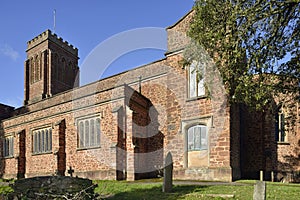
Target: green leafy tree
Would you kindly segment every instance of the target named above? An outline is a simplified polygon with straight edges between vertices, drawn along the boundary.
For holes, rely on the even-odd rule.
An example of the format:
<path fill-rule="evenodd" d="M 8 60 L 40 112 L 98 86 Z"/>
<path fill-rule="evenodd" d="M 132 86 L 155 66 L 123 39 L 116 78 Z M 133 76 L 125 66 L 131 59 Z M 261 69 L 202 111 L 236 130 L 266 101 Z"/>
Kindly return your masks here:
<path fill-rule="evenodd" d="M 270 96 L 277 93 L 292 92 L 298 91 L 298 83 L 300 76 L 300 46 L 299 42 L 300 36 L 300 0 L 197 0 L 194 5 L 195 15 L 188 34 L 197 46 L 196 52 L 202 52 L 198 49 L 205 49 L 211 59 L 212 58 L 223 80 L 230 102 L 240 102 L 257 109 L 261 109 L 268 103 Z M 190 59 L 195 59 L 199 53 L 187 56 Z"/>

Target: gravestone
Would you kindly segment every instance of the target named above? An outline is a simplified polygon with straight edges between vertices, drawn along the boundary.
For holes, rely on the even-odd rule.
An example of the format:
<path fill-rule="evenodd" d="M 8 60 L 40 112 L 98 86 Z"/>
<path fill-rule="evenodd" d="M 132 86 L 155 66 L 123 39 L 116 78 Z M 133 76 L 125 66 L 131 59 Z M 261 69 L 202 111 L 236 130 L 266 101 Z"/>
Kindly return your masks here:
<path fill-rule="evenodd" d="M 172 156 L 170 152 L 169 152 L 166 157 L 165 160 L 164 176 L 163 181 L 163 186 L 162 190 L 167 193 L 172 191 L 172 181 L 173 169 L 173 165 Z"/>
<path fill-rule="evenodd" d="M 265 200 L 266 198 L 266 182 L 264 181 L 257 181 L 255 185 L 254 184 L 254 189 L 253 200 Z"/>
<path fill-rule="evenodd" d="M 260 181 L 263 181 L 264 177 L 262 169 L 260 172 Z"/>

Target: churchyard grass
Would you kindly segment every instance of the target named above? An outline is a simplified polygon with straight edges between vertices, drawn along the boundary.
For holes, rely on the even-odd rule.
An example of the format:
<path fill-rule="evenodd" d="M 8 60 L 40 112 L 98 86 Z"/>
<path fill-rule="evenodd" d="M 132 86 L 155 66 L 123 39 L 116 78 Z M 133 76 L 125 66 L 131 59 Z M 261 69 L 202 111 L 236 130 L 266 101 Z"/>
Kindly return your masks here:
<path fill-rule="evenodd" d="M 196 200 L 225 199 L 225 198 L 214 196 L 216 197 L 211 197 L 211 195 L 219 194 L 226 195 L 234 195 L 234 197 L 227 199 L 252 200 L 253 198 L 254 185 L 255 181 L 239 181 L 239 183 L 243 185 L 219 185 L 216 181 L 216 185 L 175 185 L 171 193 L 162 193 L 162 183 L 160 182 L 137 181 L 133 182 L 119 181 L 95 181 L 98 185 L 95 191 L 101 195 L 105 199 L 115 200 L 128 199 L 132 199 L 155 200 L 160 199 L 173 200 L 177 199 Z M 267 199 L 282 200 L 280 199 L 298 200 L 300 193 L 300 184 L 295 184 L 275 183 L 267 182 Z"/>
<path fill-rule="evenodd" d="M 175 200 L 179 199 L 186 200 L 220 200 L 225 198 L 219 197 L 211 197 L 211 195 L 219 194 L 226 195 L 234 195 L 234 198 L 229 198 L 227 199 L 244 200 L 252 200 L 255 181 L 238 181 L 239 185 L 221 185 L 217 182 L 212 185 L 208 185 L 204 182 L 200 185 L 174 185 L 171 193 L 162 193 L 162 179 L 152 179 L 150 180 L 144 180 L 131 182 L 123 181 L 93 181 L 99 185 L 94 191 L 99 194 L 102 199 L 114 200 L 129 199 L 158 200 L 162 199 L 167 200 Z M 280 200 L 284 199 L 293 200 L 298 200 L 300 193 L 300 184 L 272 183 L 267 181 L 267 200 Z M 2 184 L 0 179 L 0 194 L 6 194 L 12 191 L 10 187 L 4 184 Z"/>

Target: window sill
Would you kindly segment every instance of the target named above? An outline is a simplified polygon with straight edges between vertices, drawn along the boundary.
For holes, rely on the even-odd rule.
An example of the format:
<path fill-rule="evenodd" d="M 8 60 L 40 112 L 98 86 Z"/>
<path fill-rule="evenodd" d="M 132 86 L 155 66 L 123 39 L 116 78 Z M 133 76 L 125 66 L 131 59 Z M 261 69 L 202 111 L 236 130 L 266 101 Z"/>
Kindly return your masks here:
<path fill-rule="evenodd" d="M 205 95 L 201 95 L 203 96 L 192 97 L 188 97 L 186 101 L 187 102 L 193 101 L 201 99 L 205 99 L 209 96 Z"/>
<path fill-rule="evenodd" d="M 188 152 L 196 152 L 203 151 L 207 151 L 207 149 L 197 149 L 195 150 L 188 150 Z"/>
<path fill-rule="evenodd" d="M 5 156 L 4 159 L 10 159 L 14 158 L 14 156 Z"/>
<path fill-rule="evenodd" d="M 289 142 L 285 142 L 277 141 L 277 144 L 280 145 L 290 145 L 290 143 Z"/>
<path fill-rule="evenodd" d="M 91 147 L 83 147 L 77 148 L 77 151 L 80 151 L 89 150 L 101 148 L 101 146 L 95 146 Z"/>
<path fill-rule="evenodd" d="M 44 155 L 48 154 L 52 154 L 54 152 L 50 151 L 49 151 L 47 152 L 33 153 L 32 152 L 32 156 Z"/>

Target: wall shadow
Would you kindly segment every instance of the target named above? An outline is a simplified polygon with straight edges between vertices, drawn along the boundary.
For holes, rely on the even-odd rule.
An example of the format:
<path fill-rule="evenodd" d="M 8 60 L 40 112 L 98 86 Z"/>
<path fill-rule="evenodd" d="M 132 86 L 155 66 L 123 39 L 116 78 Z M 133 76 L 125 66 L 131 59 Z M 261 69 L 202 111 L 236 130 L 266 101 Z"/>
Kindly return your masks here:
<path fill-rule="evenodd" d="M 112 112 L 117 112 L 118 127 L 117 132 L 116 159 L 116 180 L 126 180 L 126 162 L 127 158 L 126 151 L 126 141 L 124 128 L 125 124 L 125 120 L 124 109 L 121 107 L 120 107 L 115 110 Z"/>
<path fill-rule="evenodd" d="M 251 179 L 260 180 L 260 171 L 264 171 L 264 180 L 271 181 L 272 179 L 271 174 L 277 170 L 277 156 L 278 158 L 277 147 L 275 129 L 275 122 L 276 124 L 274 109 L 276 106 L 273 101 L 265 111 L 256 111 L 251 109 L 244 105 L 240 105 L 239 109 L 240 115 L 240 159 L 241 179 Z"/>
<path fill-rule="evenodd" d="M 6 105 L 0 103 L 0 156 L 0 178 L 3 178 L 3 176 L 5 173 L 5 159 L 3 153 L 4 155 L 4 150 L 3 141 L 5 134 L 4 130 L 4 126 L 2 120 L 7 119 L 13 116 L 14 114 L 15 108 L 10 106 Z"/>
<path fill-rule="evenodd" d="M 187 185 L 183 185 L 173 186 L 172 193 L 163 193 L 162 191 L 162 187 L 163 186 L 160 185 L 156 186 L 152 186 L 151 188 L 147 188 L 143 189 L 144 188 L 138 189 L 134 189 L 129 191 L 123 192 L 118 193 L 111 197 L 104 198 L 104 199 L 111 200 L 135 199 L 152 199 L 154 200 L 159 199 L 163 199 L 174 200 L 181 199 L 188 194 L 197 191 L 195 190 L 200 190 L 210 186 L 203 186 Z"/>
<path fill-rule="evenodd" d="M 159 127 L 158 116 L 159 114 L 153 105 L 149 100 L 144 110 L 140 109 L 133 112 L 133 136 L 132 140 L 134 147 L 134 160 L 135 176 L 135 180 L 151 178 L 156 178 L 162 176 L 163 160 L 164 150 L 163 143 L 164 137 L 163 133 L 159 131 Z"/>
<path fill-rule="evenodd" d="M 300 183 L 300 172 L 299 167 L 296 171 L 295 168 L 296 168 L 300 166 L 300 141 L 299 139 L 296 145 L 297 145 L 294 149 L 293 151 L 294 155 L 287 155 L 283 156 L 283 162 L 278 161 L 278 169 L 276 172 L 276 180 L 282 182 L 291 182 Z"/>
<path fill-rule="evenodd" d="M 126 98 L 125 102 L 132 111 L 132 143 L 134 147 L 134 164 L 135 180 L 151 178 L 156 178 L 162 175 L 163 162 L 164 148 L 164 135 L 159 129 L 159 123 L 158 118 L 159 114 L 152 102 L 147 98 L 140 93 L 134 90 L 130 87 L 125 85 L 125 94 Z"/>

